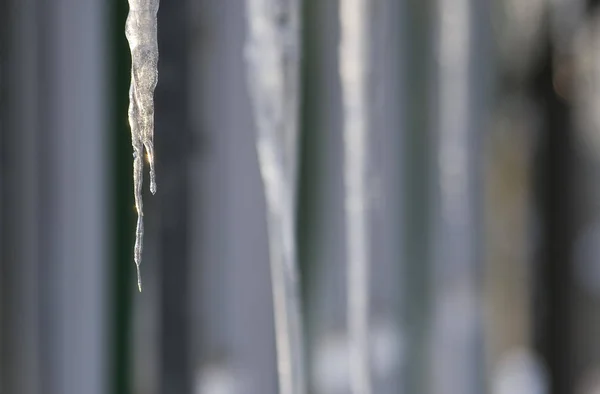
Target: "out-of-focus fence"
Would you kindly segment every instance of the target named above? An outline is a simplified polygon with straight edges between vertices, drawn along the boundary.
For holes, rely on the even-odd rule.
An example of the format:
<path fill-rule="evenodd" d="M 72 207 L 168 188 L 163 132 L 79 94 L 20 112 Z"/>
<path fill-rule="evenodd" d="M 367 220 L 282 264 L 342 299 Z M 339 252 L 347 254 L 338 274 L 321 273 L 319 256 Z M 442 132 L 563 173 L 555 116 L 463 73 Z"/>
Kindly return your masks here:
<path fill-rule="evenodd" d="M 0 393 L 281 394 L 304 392 L 319 394 L 592 394 L 600 392 L 600 12 L 594 0 L 163 0 L 158 14 L 159 80 L 155 95 L 157 195 L 145 197 L 144 292 L 137 294 L 133 261 L 134 215 L 131 174 L 132 154 L 126 114 L 131 61 L 124 33 L 126 0 L 0 0 Z M 256 145 L 269 132 L 280 138 L 272 151 Z M 279 167 L 267 167 L 272 152 Z M 272 294 L 288 296 L 279 305 Z M 302 317 L 296 328 L 294 310 Z"/>

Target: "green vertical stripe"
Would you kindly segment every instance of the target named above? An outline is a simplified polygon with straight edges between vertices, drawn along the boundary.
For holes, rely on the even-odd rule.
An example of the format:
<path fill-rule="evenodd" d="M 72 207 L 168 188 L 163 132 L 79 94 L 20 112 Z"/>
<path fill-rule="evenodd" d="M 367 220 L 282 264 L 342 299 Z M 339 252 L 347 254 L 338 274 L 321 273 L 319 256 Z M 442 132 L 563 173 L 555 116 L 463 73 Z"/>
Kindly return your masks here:
<path fill-rule="evenodd" d="M 113 230 L 114 254 L 112 270 L 112 282 L 110 286 L 112 291 L 113 333 L 113 350 L 110 368 L 113 385 L 112 392 L 116 394 L 131 393 L 131 347 L 129 342 L 130 336 L 132 309 L 132 291 L 135 287 L 135 280 L 133 276 L 133 255 L 134 217 L 132 187 L 132 157 L 131 140 L 127 120 L 128 97 L 130 68 L 130 55 L 124 32 L 124 28 L 128 10 L 127 0 L 113 0 L 112 5 L 112 25 L 108 27 L 111 33 L 112 75 L 111 103 L 114 116 L 112 131 L 111 149 L 113 161 L 112 169 L 114 186 L 113 215 Z"/>

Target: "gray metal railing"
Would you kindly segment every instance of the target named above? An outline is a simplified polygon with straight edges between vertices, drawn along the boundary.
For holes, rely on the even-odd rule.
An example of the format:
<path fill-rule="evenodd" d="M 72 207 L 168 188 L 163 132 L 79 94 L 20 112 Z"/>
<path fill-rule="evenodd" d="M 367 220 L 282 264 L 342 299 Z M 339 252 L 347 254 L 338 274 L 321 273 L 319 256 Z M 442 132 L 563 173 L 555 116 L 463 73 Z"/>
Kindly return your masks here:
<path fill-rule="evenodd" d="M 597 220 L 599 27 L 596 4 L 582 1 L 452 0 L 294 0 L 163 0 L 158 12 L 159 78 L 155 93 L 157 195 L 145 201 L 144 292 L 136 293 L 133 259 L 135 214 L 127 117 L 130 59 L 124 31 L 128 1 L 70 0 L 0 0 L 0 393 L 88 393 L 369 394 L 591 393 L 597 390 L 600 353 L 597 339 L 599 264 Z"/>

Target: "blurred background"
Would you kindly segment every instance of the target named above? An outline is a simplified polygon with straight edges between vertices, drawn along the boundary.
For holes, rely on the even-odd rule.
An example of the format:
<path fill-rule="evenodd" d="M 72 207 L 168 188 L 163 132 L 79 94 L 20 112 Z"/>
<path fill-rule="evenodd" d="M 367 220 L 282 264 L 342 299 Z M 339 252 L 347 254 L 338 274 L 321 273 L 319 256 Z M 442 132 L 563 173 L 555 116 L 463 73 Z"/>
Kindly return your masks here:
<path fill-rule="evenodd" d="M 255 126 L 243 50 L 247 37 L 246 4 L 241 0 L 163 0 L 158 13 L 159 80 L 155 95 L 158 194 L 145 193 L 144 292 L 137 293 L 133 257 L 135 215 L 132 187 L 132 147 L 127 120 L 130 56 L 123 28 L 129 7 L 125 0 L 0 0 L 0 394 L 163 394 L 276 394 L 278 389 L 264 192 L 257 161 Z M 592 0 L 373 0 L 369 3 L 369 198 L 370 284 L 369 321 L 373 394 L 599 394 L 600 385 L 600 10 Z M 335 0 L 303 0 L 297 233 L 309 393 L 350 394 L 348 360 L 343 115 L 338 58 L 340 36 L 339 3 Z"/>

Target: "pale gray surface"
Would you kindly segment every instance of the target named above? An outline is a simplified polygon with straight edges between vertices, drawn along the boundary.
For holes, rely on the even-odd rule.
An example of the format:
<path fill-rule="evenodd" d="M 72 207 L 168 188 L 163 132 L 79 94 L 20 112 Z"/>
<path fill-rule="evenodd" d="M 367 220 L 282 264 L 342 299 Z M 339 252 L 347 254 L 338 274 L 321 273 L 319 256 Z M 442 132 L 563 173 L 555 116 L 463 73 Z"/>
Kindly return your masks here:
<path fill-rule="evenodd" d="M 108 389 L 105 365 L 107 353 L 106 276 L 106 258 L 110 252 L 107 236 L 107 171 L 106 129 L 107 125 L 106 86 L 106 37 L 103 31 L 106 20 L 105 2 L 90 0 L 57 0 L 50 7 L 43 2 L 10 2 L 9 25 L 17 34 L 11 35 L 8 66 L 10 84 L 6 90 L 10 110 L 3 136 L 3 172 L 6 186 L 3 190 L 3 231 L 6 235 L 2 258 L 3 276 L 2 389 L 3 393 L 104 393 Z"/>
<path fill-rule="evenodd" d="M 194 23 L 191 58 L 192 80 L 197 89 L 192 89 L 191 100 L 194 133 L 198 146 L 191 171 L 193 200 L 200 203 L 193 211 L 194 217 L 202 220 L 192 220 L 192 267 L 197 285 L 194 298 L 202 302 L 194 303 L 195 351 L 196 373 L 200 374 L 210 366 L 224 366 L 230 370 L 236 380 L 236 393 L 262 394 L 276 392 L 275 348 L 267 241 L 264 194 L 258 168 L 255 140 L 256 134 L 250 100 L 247 91 L 247 73 L 243 50 L 246 40 L 246 23 L 245 4 L 241 1 L 230 0 L 218 2 L 201 1 L 193 6 L 192 19 Z"/>

